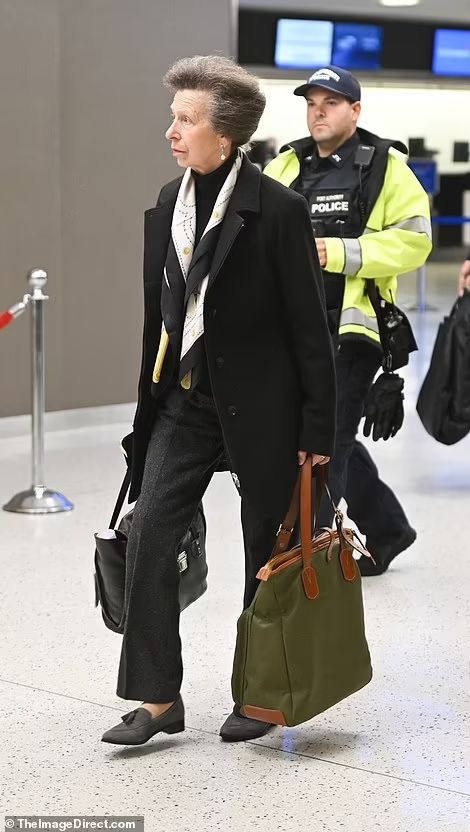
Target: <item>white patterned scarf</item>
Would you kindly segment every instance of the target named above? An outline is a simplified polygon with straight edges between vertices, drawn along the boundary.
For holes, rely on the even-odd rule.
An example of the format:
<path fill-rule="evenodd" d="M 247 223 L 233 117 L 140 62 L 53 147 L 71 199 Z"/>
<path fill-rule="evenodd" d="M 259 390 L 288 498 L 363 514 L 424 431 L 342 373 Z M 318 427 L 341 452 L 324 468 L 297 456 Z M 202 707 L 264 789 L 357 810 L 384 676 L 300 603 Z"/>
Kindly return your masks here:
<path fill-rule="evenodd" d="M 228 175 L 219 191 L 210 217 L 199 243 L 195 246 L 196 222 L 196 189 L 191 169 L 187 168 L 183 176 L 174 208 L 169 246 L 165 265 L 161 299 L 162 327 L 161 338 L 153 375 L 153 383 L 158 383 L 169 342 L 169 335 L 174 334 L 181 342 L 179 376 L 180 384 L 188 390 L 193 382 L 193 371 L 200 363 L 203 353 L 204 311 L 204 300 L 208 284 L 212 260 L 222 222 L 239 173 L 242 161 L 242 151 L 239 150 Z"/>

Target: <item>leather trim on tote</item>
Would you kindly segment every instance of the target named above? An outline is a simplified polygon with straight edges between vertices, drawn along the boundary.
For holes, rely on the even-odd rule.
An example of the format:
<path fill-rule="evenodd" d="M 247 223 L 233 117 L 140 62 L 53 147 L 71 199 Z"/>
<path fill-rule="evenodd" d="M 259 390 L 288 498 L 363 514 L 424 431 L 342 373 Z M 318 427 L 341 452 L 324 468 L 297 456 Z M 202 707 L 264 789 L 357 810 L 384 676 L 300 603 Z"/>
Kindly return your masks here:
<path fill-rule="evenodd" d="M 241 713 L 246 717 L 257 720 L 286 727 L 287 724 L 283 712 L 279 710 L 273 710 L 249 705 L 245 705 L 240 708 Z"/>
<path fill-rule="evenodd" d="M 299 545 L 287 552 L 277 555 L 261 567 L 256 576 L 258 580 L 267 581 L 274 575 L 302 559 L 301 552 L 301 546 Z M 312 541 L 311 548 L 312 555 L 321 550 L 328 549 L 328 560 L 331 560 L 333 546 L 339 543 L 339 537 L 337 532 L 329 531 L 321 534 Z M 348 543 L 352 543 L 353 533 L 351 529 L 343 529 L 343 535 Z"/>
<path fill-rule="evenodd" d="M 354 559 L 352 554 L 352 550 L 348 548 L 343 548 L 340 553 L 340 562 L 343 576 L 346 581 L 354 581 L 357 576 L 357 572 L 356 563 Z"/>

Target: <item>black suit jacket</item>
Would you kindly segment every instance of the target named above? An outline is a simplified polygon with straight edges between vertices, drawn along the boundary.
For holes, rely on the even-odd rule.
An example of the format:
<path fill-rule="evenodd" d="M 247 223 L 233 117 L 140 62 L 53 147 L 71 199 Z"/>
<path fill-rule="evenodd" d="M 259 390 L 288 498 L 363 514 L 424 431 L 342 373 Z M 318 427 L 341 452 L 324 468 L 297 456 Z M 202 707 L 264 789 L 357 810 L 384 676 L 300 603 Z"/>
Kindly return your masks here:
<path fill-rule="evenodd" d="M 333 450 L 335 422 L 335 377 L 333 353 L 326 320 L 321 273 L 306 203 L 302 197 L 260 173 L 245 157 L 218 237 L 204 307 L 204 334 L 209 373 L 226 445 L 230 469 L 239 476 L 241 493 L 264 515 L 281 519 L 288 505 L 298 470 L 297 453 L 300 449 L 331 456 Z M 151 379 L 161 331 L 160 295 L 173 211 L 181 178 L 163 186 L 156 207 L 145 213 L 144 270 L 145 313 L 142 362 L 137 408 L 134 424 L 130 501 L 139 495 L 148 441 L 161 394 L 174 376 L 174 367 L 178 357 L 169 346 L 156 396 L 151 395 Z"/>

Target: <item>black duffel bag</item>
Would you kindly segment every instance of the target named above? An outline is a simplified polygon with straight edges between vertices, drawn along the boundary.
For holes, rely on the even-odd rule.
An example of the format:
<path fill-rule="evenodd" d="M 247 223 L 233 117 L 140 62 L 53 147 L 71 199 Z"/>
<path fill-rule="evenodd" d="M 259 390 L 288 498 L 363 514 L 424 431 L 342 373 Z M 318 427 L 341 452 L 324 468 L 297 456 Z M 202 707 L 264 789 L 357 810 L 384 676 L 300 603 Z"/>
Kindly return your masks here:
<path fill-rule="evenodd" d="M 451 445 L 461 440 L 470 430 L 470 292 L 465 292 L 454 304 L 449 315 L 440 323 L 432 354 L 430 365 L 419 394 L 416 407 L 420 419 L 427 432 L 440 443 Z"/>
<path fill-rule="evenodd" d="M 126 570 L 126 548 L 134 511 L 129 511 L 121 520 L 115 532 L 115 537 L 107 538 L 95 535 L 94 573 L 95 589 L 95 606 L 101 605 L 102 618 L 107 628 L 117 633 L 123 633 L 125 620 L 124 601 Z M 206 523 L 201 502 L 192 521 L 175 554 L 180 572 L 179 598 L 181 611 L 203 594 L 207 588 L 207 567 L 205 547 L 206 531 Z M 129 487 L 130 474 L 128 469 L 120 490 L 110 523 L 110 530 L 114 529 Z"/>

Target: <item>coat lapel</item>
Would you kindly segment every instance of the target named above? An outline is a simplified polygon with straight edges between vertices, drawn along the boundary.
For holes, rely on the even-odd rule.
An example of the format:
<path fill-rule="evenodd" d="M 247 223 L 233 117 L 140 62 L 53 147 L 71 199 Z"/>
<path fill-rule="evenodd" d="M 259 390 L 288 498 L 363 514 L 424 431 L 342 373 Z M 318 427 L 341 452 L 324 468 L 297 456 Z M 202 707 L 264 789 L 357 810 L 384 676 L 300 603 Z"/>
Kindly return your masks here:
<path fill-rule="evenodd" d="M 217 277 L 224 262 L 244 224 L 242 215 L 246 212 L 259 213 L 260 207 L 260 187 L 261 173 L 257 167 L 244 156 L 238 178 L 229 203 L 225 217 L 223 221 L 218 241 L 216 247 L 209 276 L 208 291 Z"/>

